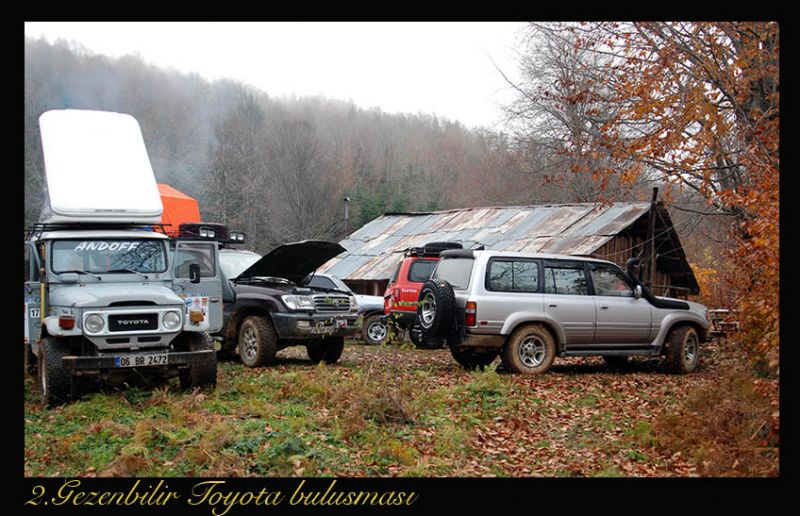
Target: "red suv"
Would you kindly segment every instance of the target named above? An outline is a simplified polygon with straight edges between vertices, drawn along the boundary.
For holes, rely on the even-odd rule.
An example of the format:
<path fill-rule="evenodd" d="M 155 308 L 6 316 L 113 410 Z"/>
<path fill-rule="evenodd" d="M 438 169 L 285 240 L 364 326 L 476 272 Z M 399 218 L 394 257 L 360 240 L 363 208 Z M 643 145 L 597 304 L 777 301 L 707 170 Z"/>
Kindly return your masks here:
<path fill-rule="evenodd" d="M 388 324 L 393 324 L 401 330 L 409 330 L 409 336 L 411 340 L 417 347 L 430 348 L 442 347 L 443 339 L 423 338 L 421 328 L 417 322 L 416 315 L 419 292 L 423 284 L 428 281 L 439 259 L 440 252 L 447 249 L 462 249 L 462 244 L 451 242 L 431 242 L 422 247 L 416 247 L 406 250 L 404 258 L 394 270 L 384 295 L 384 319 Z"/>

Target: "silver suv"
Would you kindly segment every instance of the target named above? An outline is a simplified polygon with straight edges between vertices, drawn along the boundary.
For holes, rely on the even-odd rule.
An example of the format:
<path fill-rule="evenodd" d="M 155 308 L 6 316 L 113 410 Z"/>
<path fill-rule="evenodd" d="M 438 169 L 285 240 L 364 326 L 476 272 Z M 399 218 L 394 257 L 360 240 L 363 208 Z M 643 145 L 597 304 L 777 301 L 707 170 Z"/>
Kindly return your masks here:
<path fill-rule="evenodd" d="M 677 373 L 692 373 L 699 364 L 700 344 L 708 340 L 710 323 L 708 309 L 700 304 L 655 296 L 634 277 L 612 262 L 587 257 L 480 250 L 452 250 L 442 252 L 440 261 L 430 280 L 421 288 L 417 310 L 420 323 L 426 336 L 445 338 L 455 360 L 465 368 L 472 369 L 490 364 L 499 354 L 506 369 L 515 373 L 544 373 L 556 357 L 600 355 L 613 367 L 623 366 L 630 355 L 664 356 L 669 369 Z"/>

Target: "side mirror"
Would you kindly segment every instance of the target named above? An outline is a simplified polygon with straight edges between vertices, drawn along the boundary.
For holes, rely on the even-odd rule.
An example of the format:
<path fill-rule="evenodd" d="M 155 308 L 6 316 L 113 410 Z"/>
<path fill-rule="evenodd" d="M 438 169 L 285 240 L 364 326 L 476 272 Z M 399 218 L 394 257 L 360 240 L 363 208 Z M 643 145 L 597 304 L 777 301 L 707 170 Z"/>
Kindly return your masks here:
<path fill-rule="evenodd" d="M 223 303 L 228 304 L 234 304 L 236 301 L 236 293 L 230 281 L 226 280 L 222 280 L 222 293 Z"/>
<path fill-rule="evenodd" d="M 189 277 L 191 283 L 200 283 L 200 265 L 196 263 L 189 264 Z"/>
<path fill-rule="evenodd" d="M 61 283 L 68 284 L 72 284 L 79 283 L 80 277 L 78 273 L 68 272 L 59 274 L 59 278 Z"/>
<path fill-rule="evenodd" d="M 637 299 L 642 297 L 643 293 L 642 286 L 640 285 L 636 285 L 634 289 L 634 297 L 637 298 Z"/>

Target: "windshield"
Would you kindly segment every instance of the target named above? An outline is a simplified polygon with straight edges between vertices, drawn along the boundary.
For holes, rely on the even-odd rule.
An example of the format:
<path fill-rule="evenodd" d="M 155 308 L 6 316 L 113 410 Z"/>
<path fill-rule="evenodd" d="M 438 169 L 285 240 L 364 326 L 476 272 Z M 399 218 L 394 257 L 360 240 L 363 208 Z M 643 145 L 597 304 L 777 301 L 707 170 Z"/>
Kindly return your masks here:
<path fill-rule="evenodd" d="M 432 276 L 433 280 L 442 279 L 448 281 L 454 289 L 458 289 L 462 290 L 468 287 L 474 260 L 470 258 L 442 258 L 439 262 L 437 267 Z"/>
<path fill-rule="evenodd" d="M 246 251 L 221 251 L 219 254 L 220 265 L 226 277 L 231 279 L 237 277 L 248 268 L 262 258 L 257 253 Z"/>
<path fill-rule="evenodd" d="M 124 273 L 133 271 L 141 273 L 158 273 L 165 272 L 167 268 L 166 249 L 163 240 L 135 239 L 115 239 L 113 240 L 61 240 L 53 242 L 52 249 L 52 268 L 55 273 L 74 271 L 82 271 L 96 274 L 109 273 Z"/>

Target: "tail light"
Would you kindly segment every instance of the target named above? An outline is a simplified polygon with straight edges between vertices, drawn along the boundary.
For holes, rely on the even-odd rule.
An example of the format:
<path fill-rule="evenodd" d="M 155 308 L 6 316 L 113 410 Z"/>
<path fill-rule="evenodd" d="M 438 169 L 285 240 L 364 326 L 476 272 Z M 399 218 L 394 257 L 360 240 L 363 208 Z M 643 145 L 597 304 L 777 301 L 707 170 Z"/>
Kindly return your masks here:
<path fill-rule="evenodd" d="M 477 318 L 477 303 L 469 300 L 466 304 L 465 317 L 465 326 L 470 327 L 476 326 Z"/>
<path fill-rule="evenodd" d="M 75 326 L 75 318 L 72 316 L 63 315 L 58 318 L 59 327 L 66 330 L 72 330 Z"/>

